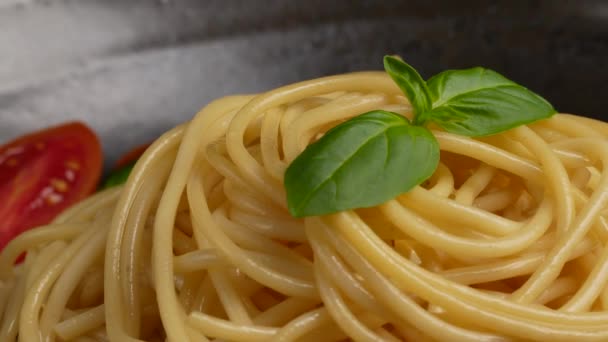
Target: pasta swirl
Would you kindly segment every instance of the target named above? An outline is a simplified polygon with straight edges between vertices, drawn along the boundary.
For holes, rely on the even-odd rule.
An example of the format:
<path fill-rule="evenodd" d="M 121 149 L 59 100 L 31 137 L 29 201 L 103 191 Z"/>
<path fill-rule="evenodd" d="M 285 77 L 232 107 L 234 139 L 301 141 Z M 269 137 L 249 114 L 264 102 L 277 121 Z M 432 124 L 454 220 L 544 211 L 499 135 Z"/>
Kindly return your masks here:
<path fill-rule="evenodd" d="M 336 124 L 366 111 L 383 108 L 411 118 L 411 106 L 385 72 L 362 72 L 322 78 L 285 86 L 262 94 L 224 97 L 206 106 L 192 120 L 165 133 L 144 153 L 125 186 L 104 191 L 68 209 L 50 225 L 29 231 L 12 241 L 0 255 L 0 341 L 214 341 L 308 341 L 313 340 L 402 341 L 604 341 L 608 339 L 608 156 L 608 124 L 565 114 L 489 137 L 474 139 L 433 130 L 441 148 L 441 164 L 429 181 L 377 207 L 346 211 L 327 216 L 296 219 L 288 214 L 282 177 L 288 165 L 304 148 Z M 13 264 L 23 252 L 27 252 L 24 263 Z"/>

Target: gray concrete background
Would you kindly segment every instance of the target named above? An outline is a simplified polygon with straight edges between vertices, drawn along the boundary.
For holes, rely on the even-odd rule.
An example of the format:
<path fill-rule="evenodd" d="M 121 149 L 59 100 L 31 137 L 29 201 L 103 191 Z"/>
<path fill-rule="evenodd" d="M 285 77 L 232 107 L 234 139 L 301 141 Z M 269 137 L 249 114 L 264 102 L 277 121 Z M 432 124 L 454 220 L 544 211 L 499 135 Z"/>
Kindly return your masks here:
<path fill-rule="evenodd" d="M 295 81 L 342 72 L 381 68 L 381 57 L 387 53 L 399 53 L 427 77 L 443 69 L 481 65 L 492 68 L 542 94 L 560 110 L 608 120 L 608 1 L 322 1 L 86 0 L 0 0 L 0 143 L 25 132 L 73 119 L 84 120 L 101 135 L 109 164 L 130 147 L 151 140 L 170 127 L 188 119 L 210 100 L 227 94 L 257 92 Z"/>

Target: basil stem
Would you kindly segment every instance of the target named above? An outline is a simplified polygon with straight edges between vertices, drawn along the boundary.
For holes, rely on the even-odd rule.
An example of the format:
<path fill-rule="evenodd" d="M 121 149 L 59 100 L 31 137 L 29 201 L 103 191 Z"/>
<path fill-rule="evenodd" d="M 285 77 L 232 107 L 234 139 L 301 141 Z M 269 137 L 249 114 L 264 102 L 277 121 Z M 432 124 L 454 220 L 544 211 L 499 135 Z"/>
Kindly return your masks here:
<path fill-rule="evenodd" d="M 416 70 L 408 64 L 398 58 L 390 56 L 384 56 L 384 67 L 386 71 L 404 93 L 410 102 L 413 108 L 414 117 L 413 121 L 415 125 L 424 125 L 426 119 L 422 116 L 431 108 L 431 100 L 429 91 L 424 80 Z"/>

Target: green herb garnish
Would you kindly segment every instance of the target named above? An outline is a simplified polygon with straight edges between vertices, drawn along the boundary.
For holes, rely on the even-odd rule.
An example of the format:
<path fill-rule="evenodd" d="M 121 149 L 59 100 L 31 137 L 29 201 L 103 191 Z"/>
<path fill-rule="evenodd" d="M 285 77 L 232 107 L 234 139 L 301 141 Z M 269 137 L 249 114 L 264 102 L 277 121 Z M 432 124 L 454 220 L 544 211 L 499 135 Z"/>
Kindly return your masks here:
<path fill-rule="evenodd" d="M 397 58 L 386 55 L 384 59 L 385 70 L 403 91 L 413 107 L 413 122 L 396 113 L 378 110 L 362 114 L 334 127 L 317 141 L 309 145 L 287 168 L 284 179 L 289 211 L 295 217 L 323 215 L 345 210 L 375 206 L 408 191 L 430 177 L 438 166 L 440 150 L 438 142 L 425 125 L 431 122 L 452 133 L 468 136 L 486 136 L 502 132 L 515 127 L 550 117 L 556 113 L 551 104 L 538 95 L 491 70 L 478 67 L 464 70 L 449 70 L 436 75 L 425 82 L 414 68 Z"/>

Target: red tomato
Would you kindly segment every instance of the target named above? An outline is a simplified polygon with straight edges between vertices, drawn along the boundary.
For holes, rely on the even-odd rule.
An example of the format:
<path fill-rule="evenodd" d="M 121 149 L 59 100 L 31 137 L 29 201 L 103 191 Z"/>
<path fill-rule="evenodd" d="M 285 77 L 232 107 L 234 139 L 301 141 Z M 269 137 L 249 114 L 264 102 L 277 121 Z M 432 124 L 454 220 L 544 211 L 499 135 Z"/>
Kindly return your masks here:
<path fill-rule="evenodd" d="M 119 160 L 115 163 L 114 170 L 120 169 L 138 160 L 139 158 L 146 150 L 151 144 L 144 144 L 133 149 L 126 153 L 118 159 Z"/>
<path fill-rule="evenodd" d="M 27 229 L 50 223 L 57 214 L 95 191 L 102 169 L 102 152 L 100 143 L 94 132 L 82 123 L 73 122 L 26 135 L 0 147 L 0 251 L 13 238 Z"/>

